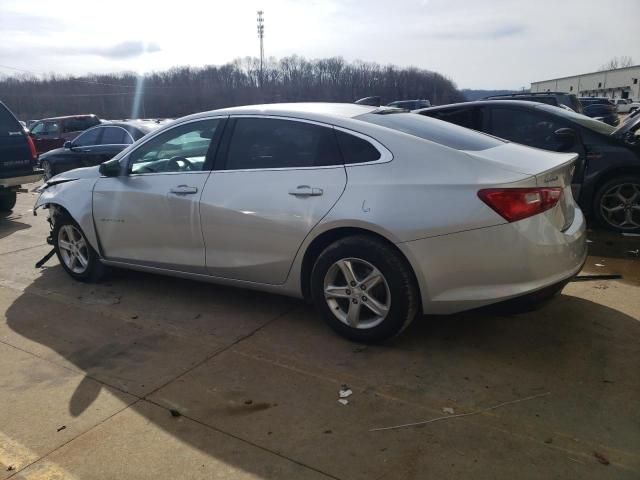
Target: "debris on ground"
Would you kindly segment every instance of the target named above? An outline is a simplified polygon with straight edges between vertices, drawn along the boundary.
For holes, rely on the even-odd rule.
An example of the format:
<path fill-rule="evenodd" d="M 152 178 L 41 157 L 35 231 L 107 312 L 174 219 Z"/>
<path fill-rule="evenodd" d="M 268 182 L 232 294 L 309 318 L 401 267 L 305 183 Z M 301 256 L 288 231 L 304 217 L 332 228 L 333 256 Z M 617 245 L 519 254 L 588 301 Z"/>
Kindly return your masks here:
<path fill-rule="evenodd" d="M 174 409 L 171 409 L 169 410 L 172 417 L 181 417 L 182 415 L 179 411 Z"/>
<path fill-rule="evenodd" d="M 139 318 L 138 315 L 133 315 L 129 318 L 133 319 L 137 319 Z"/>
<path fill-rule="evenodd" d="M 339 403 L 345 406 L 350 402 L 346 399 L 340 398 L 342 399 L 338 399 L 338 403 Z"/>
<path fill-rule="evenodd" d="M 637 250 L 628 250 L 627 253 L 631 256 L 640 256 L 640 249 L 635 249 Z"/>
<path fill-rule="evenodd" d="M 595 266 L 598 267 L 605 267 L 605 265 L 600 263 L 596 263 Z"/>
<path fill-rule="evenodd" d="M 58 429 L 57 427 L 57 432 L 59 432 L 67 428 L 66 427 L 64 424 L 62 427 L 61 425 Z"/>
<path fill-rule="evenodd" d="M 12 471 L 16 468 L 12 465 L 9 465 L 6 470 L 8 471 Z"/>
<path fill-rule="evenodd" d="M 246 405 L 250 405 L 253 404 L 253 401 L 250 399 L 246 400 L 245 400 L 244 404 Z"/>
<path fill-rule="evenodd" d="M 445 407 L 442 409 L 443 413 L 451 415 L 455 414 L 455 412 L 453 408 L 449 407 Z"/>
<path fill-rule="evenodd" d="M 326 430 L 322 433 L 327 434 L 331 434 L 333 433 L 332 430 Z"/>
<path fill-rule="evenodd" d="M 416 426 L 420 426 L 440 421 L 475 415 L 493 410 L 510 405 L 543 397 L 551 395 L 551 392 L 547 392 L 538 394 L 501 403 L 490 407 L 461 414 L 457 414 L 440 417 L 438 417 L 424 421 L 398 425 L 394 426 L 374 428 L 369 430 L 370 432 L 391 430 Z"/>
<path fill-rule="evenodd" d="M 598 460 L 598 462 L 604 465 L 610 465 L 610 462 L 606 456 L 601 453 L 594 451 L 593 453 L 594 457 Z"/>
<path fill-rule="evenodd" d="M 591 243 L 595 243 L 591 240 L 587 239 L 586 242 L 587 244 Z"/>
<path fill-rule="evenodd" d="M 353 394 L 352 390 L 346 385 L 342 385 L 342 386 L 339 392 L 339 397 L 342 398 L 347 398 Z"/>
<path fill-rule="evenodd" d="M 571 279 L 572 282 L 581 281 L 589 281 L 606 280 L 610 280 L 623 279 L 622 275 L 618 274 L 607 274 L 597 275 L 579 275 Z"/>
<path fill-rule="evenodd" d="M 366 345 L 362 345 L 357 347 L 352 351 L 355 353 L 360 353 L 366 351 L 367 347 Z"/>
<path fill-rule="evenodd" d="M 544 440 L 545 445 L 546 444 L 550 444 L 553 443 L 553 439 L 552 438 L 548 438 Z"/>

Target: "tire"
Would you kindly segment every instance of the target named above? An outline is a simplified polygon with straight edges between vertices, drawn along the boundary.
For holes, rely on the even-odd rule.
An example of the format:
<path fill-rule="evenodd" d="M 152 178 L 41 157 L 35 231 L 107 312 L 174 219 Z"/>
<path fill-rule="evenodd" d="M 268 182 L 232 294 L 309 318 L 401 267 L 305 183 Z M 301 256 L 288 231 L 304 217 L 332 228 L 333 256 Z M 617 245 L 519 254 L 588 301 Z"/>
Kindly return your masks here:
<path fill-rule="evenodd" d="M 51 178 L 57 174 L 54 171 L 53 167 L 49 161 L 45 160 L 41 162 L 41 167 L 43 168 L 44 172 L 43 176 L 45 181 L 49 180 Z"/>
<path fill-rule="evenodd" d="M 632 232 L 636 233 L 640 232 L 640 175 L 623 175 L 609 180 L 599 187 L 594 197 L 593 210 L 595 216 L 599 224 L 610 230 L 620 232 Z M 615 208 L 622 208 L 619 210 L 612 210 Z"/>
<path fill-rule="evenodd" d="M 16 203 L 17 199 L 17 193 L 14 191 L 8 191 L 4 192 L 0 192 L 0 211 L 5 212 L 10 212 L 14 207 Z"/>
<path fill-rule="evenodd" d="M 384 341 L 401 333 L 415 318 L 419 309 L 419 292 L 410 266 L 402 255 L 384 242 L 365 235 L 356 235 L 339 240 L 330 245 L 321 253 L 316 261 L 311 274 L 311 293 L 314 303 L 330 327 L 343 336 L 356 342 L 373 343 Z M 354 277 L 349 284 L 345 270 Z M 358 321 L 354 323 L 355 313 L 358 313 Z"/>
<path fill-rule="evenodd" d="M 92 247 L 86 238 L 80 227 L 69 215 L 64 214 L 56 217 L 52 234 L 54 248 L 59 261 L 62 266 L 69 275 L 76 280 L 83 282 L 90 283 L 99 281 L 105 273 L 105 266 L 100 262 L 98 254 Z"/>

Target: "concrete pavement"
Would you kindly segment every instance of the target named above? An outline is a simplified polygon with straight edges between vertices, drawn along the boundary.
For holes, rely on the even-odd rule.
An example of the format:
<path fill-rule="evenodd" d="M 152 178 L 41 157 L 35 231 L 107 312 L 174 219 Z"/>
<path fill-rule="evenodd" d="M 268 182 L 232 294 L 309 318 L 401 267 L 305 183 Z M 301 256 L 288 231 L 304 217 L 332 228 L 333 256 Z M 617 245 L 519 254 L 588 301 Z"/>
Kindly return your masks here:
<path fill-rule="evenodd" d="M 536 478 L 640 478 L 640 288 L 637 277 L 640 260 L 624 253 L 640 241 L 594 233 L 593 254 L 586 267 L 596 273 L 623 270 L 624 280 L 571 283 L 559 298 L 537 311 L 519 315 L 485 312 L 420 319 L 399 338 L 384 346 L 364 346 L 348 342 L 327 329 L 311 307 L 289 298 L 134 272 L 116 272 L 100 285 L 74 283 L 52 259 L 43 270 L 32 267 L 49 249 L 44 242 L 48 229 L 44 216 L 32 217 L 33 194 L 21 194 L 15 212 L 0 222 L 0 479 L 101 478 L 313 479 Z M 480 412 L 398 430 L 375 431 L 371 429 L 443 417 L 443 407 L 457 414 Z M 339 389 L 346 383 L 354 392 L 345 407 L 337 402 Z"/>

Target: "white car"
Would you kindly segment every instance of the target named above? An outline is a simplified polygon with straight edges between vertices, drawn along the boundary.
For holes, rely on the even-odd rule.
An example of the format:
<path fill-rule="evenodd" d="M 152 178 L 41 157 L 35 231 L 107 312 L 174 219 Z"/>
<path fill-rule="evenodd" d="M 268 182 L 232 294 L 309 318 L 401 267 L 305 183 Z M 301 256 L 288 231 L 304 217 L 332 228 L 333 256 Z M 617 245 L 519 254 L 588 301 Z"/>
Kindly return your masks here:
<path fill-rule="evenodd" d="M 630 113 L 640 108 L 640 102 L 635 102 L 630 99 L 613 99 L 611 100 L 616 106 L 618 113 Z"/>
<path fill-rule="evenodd" d="M 102 166 L 73 170 L 52 178 L 44 186 L 34 208 L 48 207 L 53 224 L 52 241 L 62 266 L 75 280 L 98 280 L 105 266 L 129 268 L 255 289 L 312 299 L 330 326 L 347 337 L 359 341 L 379 341 L 400 333 L 419 313 L 453 313 L 531 294 L 545 296 L 558 291 L 581 269 L 586 257 L 585 220 L 572 195 L 570 183 L 577 155 L 555 153 L 514 144 L 449 123 L 387 107 L 317 103 L 236 107 L 184 117 L 142 138 Z"/>

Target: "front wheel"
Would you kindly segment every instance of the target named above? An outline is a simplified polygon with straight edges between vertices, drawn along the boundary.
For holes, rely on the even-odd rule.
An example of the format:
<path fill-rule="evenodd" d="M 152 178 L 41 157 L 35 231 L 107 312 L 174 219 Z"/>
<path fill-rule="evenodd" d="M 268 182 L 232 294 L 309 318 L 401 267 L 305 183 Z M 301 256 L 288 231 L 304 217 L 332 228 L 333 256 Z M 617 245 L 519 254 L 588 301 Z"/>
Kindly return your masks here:
<path fill-rule="evenodd" d="M 640 176 L 634 175 L 625 175 L 611 179 L 603 184 L 598 190 L 594 199 L 594 212 L 600 224 L 611 230 L 622 232 L 636 232 L 640 231 Z"/>
<path fill-rule="evenodd" d="M 360 342 L 379 342 L 397 335 L 408 326 L 415 317 L 419 308 L 418 290 L 410 266 L 404 257 L 392 247 L 384 242 L 371 237 L 358 235 L 341 239 L 330 245 L 320 254 L 313 268 L 311 276 L 311 291 L 314 302 L 331 328 L 349 339 Z"/>
<path fill-rule="evenodd" d="M 97 253 L 92 247 L 86 238 L 79 225 L 68 215 L 61 215 L 56 218 L 52 236 L 56 253 L 61 264 L 67 273 L 76 280 L 84 282 L 96 282 L 101 278 L 104 272 L 104 266 L 100 261 Z"/>

